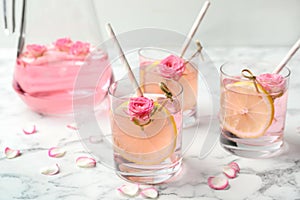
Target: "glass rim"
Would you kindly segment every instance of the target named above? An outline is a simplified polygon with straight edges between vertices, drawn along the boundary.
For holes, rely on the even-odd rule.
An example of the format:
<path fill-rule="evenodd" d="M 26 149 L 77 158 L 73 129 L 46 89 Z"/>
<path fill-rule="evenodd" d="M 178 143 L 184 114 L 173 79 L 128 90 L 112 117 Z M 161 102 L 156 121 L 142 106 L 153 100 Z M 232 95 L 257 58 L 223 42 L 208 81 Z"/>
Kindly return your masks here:
<path fill-rule="evenodd" d="M 131 98 L 129 96 L 127 97 L 119 97 L 111 93 L 113 92 L 111 91 L 113 86 L 117 83 L 121 82 L 122 81 L 128 81 L 130 82 L 129 78 L 124 78 L 113 82 L 109 87 L 108 90 L 108 95 L 113 97 L 117 99 Z M 174 95 L 172 96 L 174 97 L 178 97 L 183 94 L 183 88 L 182 84 L 177 81 L 176 81 L 172 79 L 164 78 L 163 80 L 171 81 L 172 82 L 178 85 L 179 87 L 179 91 Z M 148 82 L 145 84 L 143 85 L 152 84 L 158 84 L 158 82 Z M 127 95 L 133 94 L 135 93 L 130 93 Z M 139 86 L 141 87 L 140 84 Z"/>
<path fill-rule="evenodd" d="M 143 54 L 142 52 L 146 50 L 159 51 L 164 52 L 170 54 L 176 54 L 175 52 L 167 49 L 156 47 L 141 47 L 143 48 L 139 48 L 138 51 L 138 55 L 139 55 L 145 58 L 152 60 L 157 60 L 154 58 L 152 58 L 147 55 Z"/>
<path fill-rule="evenodd" d="M 238 77 L 234 75 L 231 75 L 227 73 L 223 70 L 226 65 L 227 67 L 227 65 L 235 63 L 240 65 L 243 63 L 241 62 L 232 62 L 228 61 L 228 62 L 223 63 L 220 68 L 220 70 L 221 74 L 226 76 L 230 78 L 239 80 L 243 78 L 244 77 Z M 287 74 L 282 77 L 285 79 L 286 79 L 290 77 L 291 71 L 288 66 L 286 66 L 282 69 L 287 71 Z M 257 63 L 267 63 L 267 61 L 261 61 L 259 62 L 254 62 Z"/>

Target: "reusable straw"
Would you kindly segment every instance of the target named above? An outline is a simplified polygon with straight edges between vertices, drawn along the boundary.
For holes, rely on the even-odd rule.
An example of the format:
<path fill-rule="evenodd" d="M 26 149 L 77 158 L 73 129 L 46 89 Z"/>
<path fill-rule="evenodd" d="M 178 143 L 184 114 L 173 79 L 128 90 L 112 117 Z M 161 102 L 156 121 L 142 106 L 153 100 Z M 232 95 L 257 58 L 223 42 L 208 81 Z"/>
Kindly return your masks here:
<path fill-rule="evenodd" d="M 189 45 L 197 30 L 205 15 L 210 5 L 210 2 L 208 1 L 206 1 L 203 6 L 198 15 L 189 33 L 186 40 L 185 41 L 183 45 L 180 57 L 183 57 Z"/>
<path fill-rule="evenodd" d="M 107 25 L 108 29 L 108 32 L 112 38 L 116 45 L 119 51 L 119 54 L 121 58 L 127 69 L 129 78 L 134 86 L 136 89 L 137 87 L 137 95 L 139 96 L 143 96 L 143 93 L 134 75 L 128 62 L 120 45 L 119 41 L 118 41 L 114 32 L 112 28 L 111 24 L 108 23 Z"/>
<path fill-rule="evenodd" d="M 273 73 L 278 74 L 286 65 L 292 57 L 297 51 L 300 47 L 300 37 L 299 39 L 292 47 L 281 62 L 280 62 L 276 68 L 273 72 Z"/>

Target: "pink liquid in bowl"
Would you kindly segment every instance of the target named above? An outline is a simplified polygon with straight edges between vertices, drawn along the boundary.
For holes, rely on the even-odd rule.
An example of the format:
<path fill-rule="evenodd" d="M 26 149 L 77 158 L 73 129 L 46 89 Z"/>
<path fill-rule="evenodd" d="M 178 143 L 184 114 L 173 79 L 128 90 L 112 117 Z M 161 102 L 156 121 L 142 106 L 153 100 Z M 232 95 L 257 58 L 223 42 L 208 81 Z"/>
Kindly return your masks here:
<path fill-rule="evenodd" d="M 22 99 L 33 111 L 44 114 L 53 115 L 68 114 L 72 112 L 73 102 L 73 98 L 80 98 L 80 102 L 86 102 L 83 100 L 94 97 L 94 104 L 100 103 L 104 98 L 106 96 L 108 87 L 112 80 L 112 71 L 109 65 L 108 55 L 102 51 L 99 57 L 99 51 L 97 58 L 94 58 L 91 65 L 84 63 L 87 56 L 77 55 L 71 55 L 70 53 L 49 48 L 42 56 L 35 58 L 25 58 L 21 55 L 17 60 L 14 74 L 13 87 Z M 97 83 L 84 84 L 84 87 L 74 88 L 75 83 L 78 75 L 87 77 L 87 81 L 90 78 L 97 79 Z M 82 66 L 88 68 L 87 70 L 81 70 Z"/>

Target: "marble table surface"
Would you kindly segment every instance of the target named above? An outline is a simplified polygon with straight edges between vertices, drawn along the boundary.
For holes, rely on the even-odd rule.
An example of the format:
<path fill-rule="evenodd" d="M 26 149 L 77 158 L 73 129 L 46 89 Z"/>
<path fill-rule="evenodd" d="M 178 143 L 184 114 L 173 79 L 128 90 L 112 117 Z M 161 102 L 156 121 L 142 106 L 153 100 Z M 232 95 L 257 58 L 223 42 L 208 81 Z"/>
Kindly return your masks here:
<path fill-rule="evenodd" d="M 15 49 L 0 49 L 0 188 L 0 200 L 28 199 L 49 200 L 79 200 L 114 199 L 144 199 L 140 196 L 132 198 L 125 197 L 119 194 L 116 189 L 126 182 L 116 176 L 114 171 L 98 162 L 96 168 L 77 168 L 75 161 L 78 156 L 89 155 L 88 150 L 82 145 L 76 132 L 67 130 L 66 125 L 72 122 L 72 117 L 49 117 L 40 115 L 29 110 L 12 89 L 12 79 Z M 226 152 L 217 144 L 207 157 L 199 159 L 197 149 L 188 153 L 184 156 L 183 173 L 173 182 L 156 186 L 160 194 L 159 199 L 205 199 L 209 200 L 218 199 L 258 199 L 263 200 L 286 199 L 300 199 L 300 84 L 300 52 L 298 52 L 290 62 L 292 73 L 290 81 L 285 140 L 288 145 L 288 150 L 283 154 L 277 157 L 268 159 L 250 159 L 237 157 Z M 239 59 L 249 59 L 268 60 L 277 62 L 288 52 L 288 47 L 214 47 L 205 50 L 217 66 L 228 60 Z M 241 171 L 237 178 L 230 180 L 230 189 L 219 191 L 210 189 L 207 184 L 207 177 L 220 174 L 220 168 L 233 160 L 239 163 Z M 67 153 L 62 158 L 50 158 L 47 153 L 49 148 L 55 146 L 65 147 Z M 45 176 L 40 173 L 40 169 L 56 163 L 60 166 L 60 173 L 53 176 Z M 13 159 L 7 159 L 4 154 L 5 146 L 21 150 L 22 155 Z M 37 125 L 38 133 L 26 136 L 21 129 L 28 123 L 33 123 Z"/>

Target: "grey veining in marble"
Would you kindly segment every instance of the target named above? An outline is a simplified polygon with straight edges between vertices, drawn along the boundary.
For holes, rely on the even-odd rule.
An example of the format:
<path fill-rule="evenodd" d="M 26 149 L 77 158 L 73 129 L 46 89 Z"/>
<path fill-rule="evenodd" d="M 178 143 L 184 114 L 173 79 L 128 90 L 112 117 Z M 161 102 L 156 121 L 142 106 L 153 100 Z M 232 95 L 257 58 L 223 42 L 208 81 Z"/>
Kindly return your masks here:
<path fill-rule="evenodd" d="M 46 117 L 32 112 L 26 107 L 13 90 L 11 84 L 12 80 L 14 57 L 15 53 L 13 49 L 0 49 L 0 154 L 0 200 L 18 200 L 22 199 L 51 200 L 55 199 L 64 200 L 130 199 L 117 193 L 116 188 L 122 185 L 124 181 L 118 178 L 112 170 L 98 163 L 96 168 L 86 169 L 78 168 L 75 163 L 77 156 L 88 155 L 88 150 L 83 147 L 76 132 L 66 130 L 65 126 L 72 122 L 72 118 L 60 118 Z M 285 139 L 288 145 L 288 150 L 281 156 L 269 159 L 259 160 L 241 158 L 228 154 L 217 144 L 209 156 L 204 159 L 197 159 L 198 152 L 188 152 L 184 158 L 183 173 L 172 182 L 156 186 L 160 193 L 159 199 L 164 200 L 190 199 L 221 200 L 242 199 L 249 200 L 256 199 L 265 200 L 286 199 L 290 200 L 300 199 L 300 78 L 300 52 L 298 52 L 289 64 L 292 71 L 290 83 Z M 288 47 L 262 47 L 258 48 L 252 47 L 226 48 L 207 48 L 207 53 L 218 67 L 227 60 L 246 59 L 269 60 L 277 62 L 288 52 Z M 241 165 L 241 171 L 237 178 L 230 180 L 230 188 L 222 191 L 211 190 L 207 184 L 207 177 L 221 174 L 221 167 L 234 160 Z M 55 163 L 59 164 L 61 172 L 54 176 L 43 176 L 39 171 L 42 167 L 50 165 Z M 48 149 L 54 146 L 64 147 L 67 151 L 66 155 L 61 158 L 51 158 L 47 156 Z M 22 150 L 22 156 L 12 159 L 5 159 L 4 150 L 6 146 Z M 33 135 L 26 135 L 22 133 L 22 127 L 29 122 L 37 124 L 38 132 Z M 139 196 L 131 199 L 144 199 Z"/>

